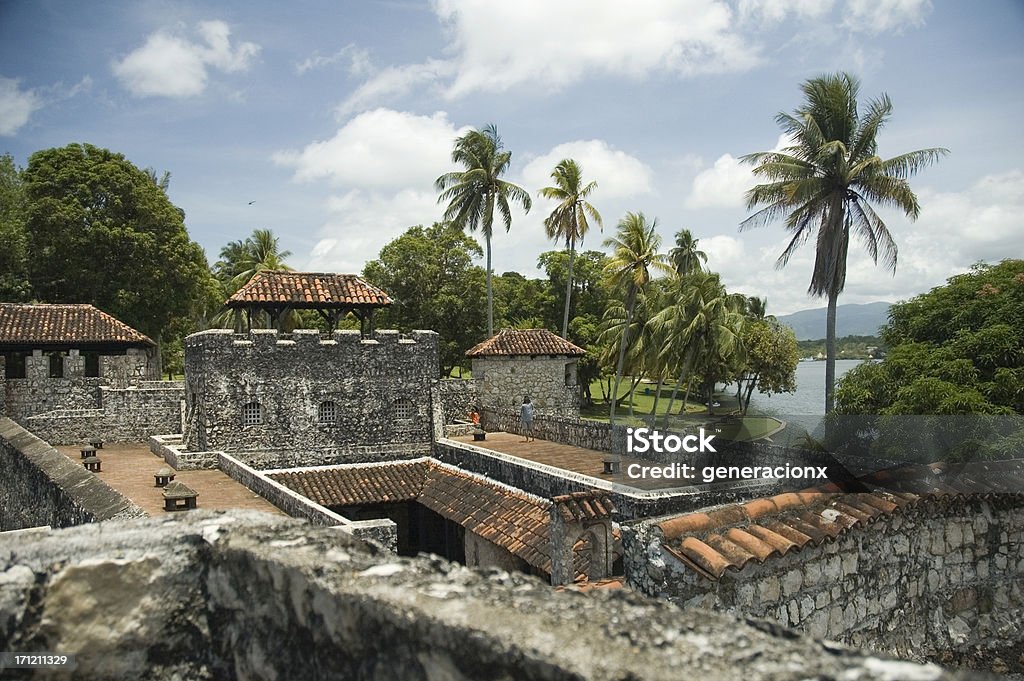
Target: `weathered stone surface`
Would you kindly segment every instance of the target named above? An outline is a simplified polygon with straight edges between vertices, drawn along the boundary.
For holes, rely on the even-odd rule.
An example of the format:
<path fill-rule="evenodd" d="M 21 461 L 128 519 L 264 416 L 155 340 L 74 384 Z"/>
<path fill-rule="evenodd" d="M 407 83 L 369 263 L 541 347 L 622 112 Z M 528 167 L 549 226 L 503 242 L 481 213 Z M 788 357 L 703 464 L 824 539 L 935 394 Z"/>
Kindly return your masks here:
<path fill-rule="evenodd" d="M 591 594 L 556 593 L 536 578 L 494 570 L 477 572 L 437 559 L 401 559 L 328 530 L 262 514 L 196 512 L 170 518 L 92 525 L 4 542 L 0 554 L 0 650 L 57 650 L 79 656 L 75 679 L 435 679 L 634 679 L 773 680 L 821 678 L 872 680 L 915 679 L 922 681 L 961 678 L 934 665 L 919 666 L 800 637 L 778 626 L 699 610 L 687 611 L 625 592 Z"/>
<path fill-rule="evenodd" d="M 87 471 L 8 418 L 0 418 L 0 531 L 40 526 L 65 527 L 83 523 L 115 518 L 138 517 L 145 515 L 144 511 L 128 499 L 110 487 L 96 475 Z"/>
<path fill-rule="evenodd" d="M 257 468 L 334 464 L 428 455 L 433 435 L 432 387 L 438 382 L 437 333 L 417 330 L 404 337 L 396 331 L 379 331 L 370 339 L 362 339 L 357 331 L 338 331 L 324 337 L 314 330 L 297 330 L 286 338 L 271 330 L 255 330 L 243 338 L 225 330 L 212 330 L 190 335 L 185 342 L 186 404 L 184 443 L 189 451 L 225 450 Z M 257 422 L 246 422 L 245 407 L 256 404 Z"/>

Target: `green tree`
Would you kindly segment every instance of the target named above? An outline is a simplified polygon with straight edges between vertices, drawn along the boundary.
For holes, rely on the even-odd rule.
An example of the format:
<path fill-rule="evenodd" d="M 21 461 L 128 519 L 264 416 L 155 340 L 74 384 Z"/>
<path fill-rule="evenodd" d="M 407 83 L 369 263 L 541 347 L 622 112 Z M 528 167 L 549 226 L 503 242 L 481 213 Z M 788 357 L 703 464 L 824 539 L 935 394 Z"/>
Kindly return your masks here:
<path fill-rule="evenodd" d="M 676 246 L 671 249 L 669 256 L 678 275 L 685 275 L 702 271 L 707 262 L 707 254 L 698 249 L 699 239 L 694 238 L 689 229 L 682 229 L 675 234 Z"/>
<path fill-rule="evenodd" d="M 602 251 L 584 251 L 576 254 L 573 270 L 571 294 L 574 301 L 569 323 L 568 338 L 582 347 L 591 342 L 597 334 L 594 330 L 587 332 L 588 328 L 594 329 L 598 326 L 609 301 L 609 291 L 604 274 L 604 268 L 608 258 Z M 538 257 L 537 266 L 547 274 L 548 294 L 551 303 L 545 314 L 545 327 L 557 332 L 565 306 L 565 296 L 571 292 L 567 285 L 569 280 L 568 255 L 564 250 L 542 252 Z"/>
<path fill-rule="evenodd" d="M 552 212 L 544 221 L 547 237 L 556 241 L 565 240 L 568 257 L 568 270 L 566 285 L 565 303 L 561 333 L 564 338 L 568 336 L 573 280 L 573 272 L 576 244 L 582 242 L 590 228 L 588 217 L 598 224 L 598 228 L 603 228 L 602 218 L 596 209 L 586 200 L 597 187 L 597 183 L 593 180 L 584 186 L 580 167 L 574 159 L 564 159 L 557 164 L 551 175 L 556 185 L 542 188 L 539 193 L 546 199 L 559 201 Z"/>
<path fill-rule="evenodd" d="M 1005 260 L 996 265 L 977 264 L 970 273 L 951 277 L 945 285 L 890 307 L 890 320 L 882 333 L 890 348 L 882 362 L 861 364 L 842 378 L 837 393 L 837 413 L 846 414 L 915 415 L 1024 414 L 1024 260 Z"/>
<path fill-rule="evenodd" d="M 367 280 L 387 291 L 396 303 L 379 311 L 381 324 L 387 324 L 404 331 L 415 329 L 434 329 L 440 334 L 440 367 L 442 376 L 448 376 L 453 368 L 465 364 L 465 352 L 480 340 L 484 330 L 482 304 L 485 288 L 485 274 L 479 266 L 473 265 L 473 259 L 482 255 L 479 245 L 459 228 L 448 223 L 436 223 L 430 227 L 414 226 L 384 247 L 377 259 L 367 263 L 362 274 Z"/>
<path fill-rule="evenodd" d="M 795 374 L 799 359 L 796 337 L 793 330 L 776 322 L 775 320 L 748 318 L 744 324 L 741 336 L 745 352 L 745 361 L 742 373 L 738 381 L 741 387 L 741 410 L 745 416 L 755 387 L 760 393 L 769 395 L 797 390 Z"/>
<path fill-rule="evenodd" d="M 612 288 L 624 295 L 624 326 L 619 343 L 618 356 L 609 416 L 610 423 L 614 426 L 619 385 L 621 381 L 627 348 L 631 341 L 631 333 L 634 309 L 638 293 L 648 285 L 653 273 L 667 274 L 671 272 L 667 256 L 659 252 L 661 239 L 656 230 L 657 222 L 656 218 L 649 225 L 643 213 L 628 212 L 618 224 L 617 234 L 604 242 L 605 247 L 615 249 L 604 270 Z"/>
<path fill-rule="evenodd" d="M 121 155 L 86 143 L 34 152 L 23 174 L 27 201 L 26 222 L 29 253 L 29 276 L 36 298 L 50 302 L 80 302 L 93 304 L 158 340 L 169 340 L 189 323 L 204 292 L 209 272 L 202 249 L 188 238 L 182 215 L 152 178 Z"/>
<path fill-rule="evenodd" d="M 235 268 L 239 270 L 235 277 L 233 282 L 237 288 L 241 288 L 259 272 L 269 270 L 291 270 L 292 268 L 286 264 L 285 260 L 293 254 L 289 251 L 280 249 L 280 239 L 269 229 L 254 229 L 252 234 L 244 243 L 241 260 L 235 264 Z M 227 248 L 233 253 L 234 248 L 230 243 Z M 222 249 L 222 257 L 226 253 Z"/>
<path fill-rule="evenodd" d="M 509 202 L 519 203 L 527 213 L 533 205 L 529 193 L 516 185 L 501 179 L 511 162 L 511 151 L 503 151 L 503 145 L 495 127 L 492 123 L 481 130 L 472 130 L 456 140 L 452 154 L 452 161 L 465 169 L 446 173 L 436 179 L 435 188 L 439 192 L 438 203 L 447 202 L 444 220 L 471 231 L 480 230 L 484 235 L 486 250 L 487 326 L 489 336 L 493 336 L 494 328 L 491 245 L 495 210 L 499 212 L 507 232 L 511 226 L 511 212 Z"/>
<path fill-rule="evenodd" d="M 806 101 L 791 114 L 779 113 L 775 119 L 794 143 L 780 151 L 760 152 L 741 157 L 746 162 L 756 165 L 753 174 L 768 181 L 757 185 L 746 193 L 748 209 L 765 206 L 741 223 L 741 230 L 780 219 L 793 235 L 776 265 L 782 268 L 801 245 L 813 237 L 816 247 L 815 262 L 809 289 L 810 295 L 827 297 L 825 412 L 834 410 L 835 373 L 835 331 L 837 298 L 845 286 L 847 256 L 851 230 L 859 236 L 871 258 L 876 264 L 880 255 L 886 267 L 895 272 L 898 249 L 888 229 L 871 204 L 898 209 L 913 221 L 919 214 L 919 203 L 907 179 L 949 152 L 943 148 L 932 148 L 909 152 L 884 160 L 877 155 L 877 137 L 891 115 L 892 105 L 887 94 L 868 101 L 862 112 L 858 107 L 859 80 L 842 72 L 807 80 L 801 87 Z"/>
<path fill-rule="evenodd" d="M 15 165 L 12 157 L 8 153 L 0 156 L 0 245 L 0 301 L 17 302 L 25 301 L 31 299 L 31 290 L 28 280 L 27 249 L 27 236 L 25 230 L 26 201 L 21 173 Z"/>

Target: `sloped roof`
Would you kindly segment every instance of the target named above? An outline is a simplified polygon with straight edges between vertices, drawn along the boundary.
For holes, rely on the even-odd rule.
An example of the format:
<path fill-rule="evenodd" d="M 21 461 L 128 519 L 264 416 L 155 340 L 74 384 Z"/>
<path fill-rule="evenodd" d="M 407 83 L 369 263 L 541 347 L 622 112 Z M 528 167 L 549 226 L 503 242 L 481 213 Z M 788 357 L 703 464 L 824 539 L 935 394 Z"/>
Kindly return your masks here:
<path fill-rule="evenodd" d="M 151 339 L 108 314 L 88 304 L 22 304 L 0 303 L 0 346 L 36 346 L 115 345 L 124 346 L 155 345 Z"/>
<path fill-rule="evenodd" d="M 323 506 L 336 506 L 403 501 L 415 501 L 521 558 L 531 565 L 550 572 L 550 502 L 478 475 L 428 459 L 376 464 L 362 464 L 271 473 L 269 477 Z"/>
<path fill-rule="evenodd" d="M 1000 499 L 1019 504 L 1024 502 L 1019 482 L 1024 478 L 1024 459 L 952 465 L 913 466 L 878 472 L 862 480 L 875 491 L 843 493 L 833 484 L 722 506 L 712 510 L 684 514 L 659 522 L 665 549 L 687 566 L 707 578 L 717 580 L 728 570 L 739 571 L 753 560 L 759 563 L 811 546 L 833 541 L 851 530 L 868 526 L 882 518 L 900 513 L 927 501 L 946 502 L 968 498 Z"/>
<path fill-rule="evenodd" d="M 249 282 L 232 295 L 226 303 L 228 307 L 245 307 L 255 305 L 273 305 L 303 308 L 328 308 L 379 307 L 391 304 L 392 300 L 385 292 L 354 274 L 318 273 L 266 270 L 256 274 Z"/>
<path fill-rule="evenodd" d="M 572 356 L 584 356 L 586 351 L 563 338 L 546 329 L 502 329 L 499 333 L 475 346 L 465 353 L 467 357 L 555 355 Z"/>

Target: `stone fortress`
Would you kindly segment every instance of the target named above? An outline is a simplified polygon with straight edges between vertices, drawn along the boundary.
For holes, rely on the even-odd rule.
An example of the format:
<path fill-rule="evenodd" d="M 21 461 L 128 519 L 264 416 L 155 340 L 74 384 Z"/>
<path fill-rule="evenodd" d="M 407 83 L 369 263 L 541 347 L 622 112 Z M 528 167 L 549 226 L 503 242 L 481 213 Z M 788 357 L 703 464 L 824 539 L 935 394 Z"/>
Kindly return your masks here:
<path fill-rule="evenodd" d="M 792 490 L 780 482 L 642 485 L 601 471 L 607 452 L 624 453 L 625 429 L 579 418 L 575 362 L 583 350 L 544 330 L 505 330 L 470 350 L 472 380 L 439 380 L 436 333 L 374 330 L 373 310 L 390 303 L 386 294 L 351 275 L 263 273 L 232 298 L 251 323 L 264 318 L 279 329 L 210 330 L 187 337 L 184 383 L 155 381 L 151 345 L 134 336 L 135 347 L 107 347 L 98 372 L 83 369 L 87 324 L 72 321 L 52 326 L 62 343 L 28 333 L 34 315 L 48 315 L 50 306 L 0 306 L 0 341 L 6 342 L 0 461 L 6 474 L 0 486 L 0 530 L 65 526 L 146 515 L 135 502 L 51 447 L 81 443 L 97 435 L 109 441 L 148 441 L 150 450 L 178 471 L 218 471 L 292 516 L 372 543 L 377 559 L 366 571 L 401 582 L 410 562 L 388 562 L 387 555 L 434 554 L 466 566 L 531 574 L 562 589 L 585 590 L 602 605 L 594 624 L 623 613 L 634 614 L 640 645 L 647 646 L 644 609 L 663 611 L 640 600 L 613 600 L 626 589 L 680 605 L 676 618 L 696 607 L 773 621 L 787 628 L 916 660 L 968 661 L 982 655 L 1012 666 L 1024 640 L 1024 470 L 1018 461 L 945 468 L 898 467 L 861 478 L 866 491 L 844 492 L 834 485 Z M 224 536 L 212 544 L 243 556 L 229 546 L 263 530 L 263 521 L 233 518 L 234 532 L 215 519 L 163 521 L 162 529 Z M 11 555 L 6 564 L 14 600 L 0 601 L 5 641 L 28 641 L 23 632 L 46 634 L 19 609 L 18 566 Z M 357 313 L 360 331 L 280 331 L 290 309 L 316 309 L 331 330 L 345 313 Z M 437 589 L 470 608 L 482 607 L 479 576 L 451 581 L 436 575 Z M 535 450 L 518 444 L 518 406 L 524 394 L 537 405 Z M 780 462 L 811 455 L 740 444 L 721 455 Z M 269 581 L 281 569 L 309 590 L 311 574 L 282 557 L 243 558 L 261 562 Z M 873 669 L 850 658 L 851 678 L 900 678 L 882 663 Z M 463 420 L 471 407 L 479 409 L 488 439 L 474 443 Z M 354 550 L 340 540 L 317 539 L 329 564 Z M 592 670 L 563 650 L 553 667 Z M 335 581 L 328 596 L 343 606 L 348 588 Z M 43 570 L 51 554 L 41 549 L 30 570 Z M 910 670 L 924 678 L 944 678 L 936 667 Z M 60 377 L 49 362 L 54 351 L 63 355 Z M 111 343 L 124 328 L 95 337 Z M 330 648 L 330 633 L 309 633 Z M 519 578 L 498 576 L 497 583 L 519 584 Z M 656 653 L 649 678 L 662 666 Z M 50 597 L 67 582 L 46 587 Z M 235 659 L 235 670 L 255 662 Z"/>

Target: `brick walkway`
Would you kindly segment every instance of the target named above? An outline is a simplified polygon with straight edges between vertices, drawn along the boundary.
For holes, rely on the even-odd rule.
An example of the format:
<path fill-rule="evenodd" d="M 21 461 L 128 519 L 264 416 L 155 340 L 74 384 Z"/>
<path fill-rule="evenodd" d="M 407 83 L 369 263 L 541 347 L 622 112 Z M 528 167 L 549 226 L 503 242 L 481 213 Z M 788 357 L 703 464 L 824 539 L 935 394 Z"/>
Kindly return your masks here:
<path fill-rule="evenodd" d="M 664 490 L 690 486 L 686 480 L 633 479 L 624 473 L 630 464 L 635 463 L 645 466 L 658 466 L 664 464 L 656 464 L 632 457 L 621 456 L 621 472 L 611 475 L 603 473 L 603 461 L 608 454 L 599 451 L 552 442 L 540 439 L 527 443 L 520 435 L 502 432 L 488 432 L 484 442 L 474 442 L 472 435 L 450 438 L 455 440 L 535 462 L 582 474 L 617 484 L 644 490 Z M 680 463 L 685 463 L 685 458 L 680 458 Z"/>
<path fill-rule="evenodd" d="M 111 443 L 96 452 L 102 463 L 102 470 L 98 475 L 106 483 L 133 501 L 151 516 L 158 516 L 167 513 L 163 508 L 162 490 L 154 486 L 154 473 L 166 464 L 161 458 L 153 455 L 145 443 Z M 175 479 L 198 491 L 197 508 L 210 510 L 251 509 L 284 515 L 280 510 L 219 470 L 191 470 L 178 472 Z M 78 447 L 61 446 L 55 448 L 80 465 L 80 451 Z"/>

